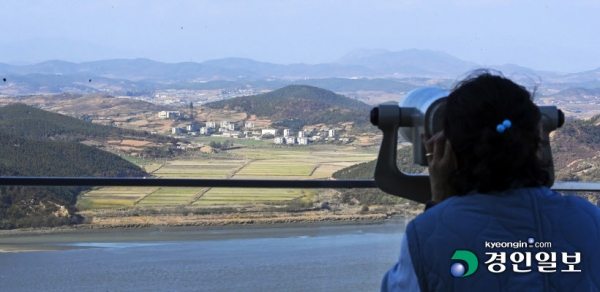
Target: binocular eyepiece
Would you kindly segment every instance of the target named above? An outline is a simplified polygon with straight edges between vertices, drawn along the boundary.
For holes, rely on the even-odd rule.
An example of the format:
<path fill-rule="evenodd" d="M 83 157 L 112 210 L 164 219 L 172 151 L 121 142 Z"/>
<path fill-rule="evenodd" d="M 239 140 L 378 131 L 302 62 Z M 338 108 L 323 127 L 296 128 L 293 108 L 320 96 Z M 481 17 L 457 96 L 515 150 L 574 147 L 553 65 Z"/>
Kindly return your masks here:
<path fill-rule="evenodd" d="M 423 203 L 427 202 L 431 197 L 429 177 L 425 175 L 413 175 L 402 173 L 396 164 L 398 137 L 398 132 L 407 140 L 413 144 L 413 157 L 414 163 L 423 166 L 427 166 L 426 152 L 420 135 L 425 134 L 430 137 L 443 130 L 443 123 L 446 99 L 450 92 L 438 87 L 420 87 L 406 94 L 400 102 L 393 102 L 383 103 L 371 110 L 370 117 L 371 123 L 379 128 L 383 133 L 383 138 L 378 157 L 374 177 L 375 181 L 379 188 L 387 193 Z M 554 106 L 539 106 L 542 117 L 541 121 L 542 127 L 542 145 L 541 150 L 544 163 L 551 178 L 548 187 L 551 187 L 554 182 L 554 171 L 549 138 L 550 133 L 563 125 L 565 120 L 564 113 Z"/>

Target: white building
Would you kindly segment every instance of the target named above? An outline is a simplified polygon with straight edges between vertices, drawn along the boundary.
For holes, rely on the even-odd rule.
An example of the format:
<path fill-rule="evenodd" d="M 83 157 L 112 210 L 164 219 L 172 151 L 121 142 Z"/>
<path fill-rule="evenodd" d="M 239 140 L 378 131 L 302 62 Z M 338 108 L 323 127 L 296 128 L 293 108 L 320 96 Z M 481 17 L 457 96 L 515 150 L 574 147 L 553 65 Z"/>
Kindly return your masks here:
<path fill-rule="evenodd" d="M 230 124 L 232 123 L 228 124 L 225 128 L 230 131 L 235 131 L 235 124 Z"/>
<path fill-rule="evenodd" d="M 182 132 L 182 129 L 181 128 L 173 127 L 172 130 L 172 134 L 177 134 Z"/>
<path fill-rule="evenodd" d="M 309 139 L 306 137 L 300 137 L 296 140 L 298 140 L 298 144 L 303 145 L 308 145 L 309 143 Z"/>
<path fill-rule="evenodd" d="M 255 124 L 251 122 L 248 122 L 244 124 L 244 127 L 247 129 L 251 129 L 255 127 Z"/>
<path fill-rule="evenodd" d="M 335 137 L 335 136 L 337 133 L 338 132 L 334 129 L 330 129 L 328 132 L 328 137 Z"/>
<path fill-rule="evenodd" d="M 284 144 L 286 141 L 286 139 L 282 137 L 277 137 L 274 139 L 274 143 L 277 144 Z"/>
<path fill-rule="evenodd" d="M 262 129 L 261 134 L 262 135 L 270 134 L 276 136 L 278 132 L 278 130 L 276 129 Z"/>
<path fill-rule="evenodd" d="M 177 118 L 180 116 L 180 112 L 176 111 L 161 111 L 158 113 L 158 117 L 161 118 L 167 119 L 168 118 Z"/>
<path fill-rule="evenodd" d="M 203 127 L 201 127 L 200 130 L 200 134 L 203 135 L 208 135 L 212 134 L 213 130 L 213 128 Z"/>
<path fill-rule="evenodd" d="M 289 129 L 284 129 L 283 132 L 284 137 L 290 136 L 292 135 L 292 131 Z"/>
<path fill-rule="evenodd" d="M 189 132 L 193 132 L 198 131 L 198 126 L 194 124 L 191 124 L 186 126 L 186 130 Z"/>
<path fill-rule="evenodd" d="M 228 121 L 221 121 L 220 126 L 221 127 L 223 128 L 227 128 L 230 124 L 230 122 Z"/>
<path fill-rule="evenodd" d="M 297 137 L 298 135 L 298 139 L 299 138 L 305 137 L 305 132 L 303 131 L 299 131 Z"/>
<path fill-rule="evenodd" d="M 216 123 L 214 122 L 206 122 L 206 128 L 216 128 Z"/>
<path fill-rule="evenodd" d="M 230 137 L 239 138 L 241 134 L 242 133 L 237 131 L 233 131 L 231 132 L 226 132 L 221 135 L 224 137 Z"/>
<path fill-rule="evenodd" d="M 286 137 L 285 139 L 285 143 L 289 145 L 297 144 L 296 143 L 296 138 L 294 137 Z"/>

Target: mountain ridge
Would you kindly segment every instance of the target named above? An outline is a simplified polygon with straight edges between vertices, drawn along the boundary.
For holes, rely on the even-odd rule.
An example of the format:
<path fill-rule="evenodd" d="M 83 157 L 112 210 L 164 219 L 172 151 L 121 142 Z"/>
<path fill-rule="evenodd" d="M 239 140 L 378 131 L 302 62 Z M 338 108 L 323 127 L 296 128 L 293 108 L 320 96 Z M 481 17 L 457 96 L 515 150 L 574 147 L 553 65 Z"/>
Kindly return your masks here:
<path fill-rule="evenodd" d="M 29 65 L 15 66 L 6 64 L 0 66 L 0 74 L 21 74 L 45 72 L 52 74 L 68 74 L 83 73 L 101 76 L 137 80 L 168 80 L 223 79 L 236 80 L 241 76 L 246 79 L 267 78 L 275 76 L 286 78 L 315 78 L 365 76 L 377 77 L 392 76 L 396 73 L 402 75 L 433 77 L 454 77 L 465 73 L 473 69 L 484 67 L 505 67 L 510 64 L 500 65 L 484 66 L 468 61 L 462 60 L 447 53 L 439 51 L 412 49 L 397 51 L 380 50 L 354 51 L 330 63 L 310 64 L 298 63 L 285 65 L 234 57 L 217 59 L 200 62 L 187 62 L 169 63 L 156 61 L 146 58 L 124 59 L 110 59 L 84 62 L 78 63 L 54 60 Z M 548 75 L 547 72 L 518 66 L 521 71 L 534 72 L 538 75 Z"/>

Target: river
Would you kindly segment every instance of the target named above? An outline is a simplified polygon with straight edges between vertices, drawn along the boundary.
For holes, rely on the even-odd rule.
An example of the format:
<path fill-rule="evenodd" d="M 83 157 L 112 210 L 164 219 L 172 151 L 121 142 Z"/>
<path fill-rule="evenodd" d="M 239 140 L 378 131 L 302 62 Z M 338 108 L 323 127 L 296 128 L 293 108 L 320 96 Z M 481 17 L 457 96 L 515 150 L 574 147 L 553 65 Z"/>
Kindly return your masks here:
<path fill-rule="evenodd" d="M 0 291 L 312 291 L 377 291 L 383 274 L 397 261 L 402 233 L 405 227 L 404 218 L 384 223 L 370 224 L 340 224 L 297 226 L 254 227 L 213 229 L 170 228 L 133 230 L 103 230 L 78 233 L 26 236 L 0 236 L 0 244 L 10 244 L 32 249 L 36 247 L 53 251 L 0 253 Z"/>

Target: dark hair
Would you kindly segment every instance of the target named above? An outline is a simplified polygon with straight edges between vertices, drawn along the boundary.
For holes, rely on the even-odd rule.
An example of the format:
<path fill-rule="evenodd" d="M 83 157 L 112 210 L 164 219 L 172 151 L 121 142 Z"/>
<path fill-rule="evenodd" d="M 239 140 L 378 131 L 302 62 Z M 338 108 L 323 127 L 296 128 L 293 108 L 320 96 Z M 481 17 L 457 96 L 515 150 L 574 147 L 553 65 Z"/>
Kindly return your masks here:
<path fill-rule="evenodd" d="M 493 75 L 486 70 L 461 81 L 447 98 L 444 125 L 445 135 L 452 145 L 457 161 L 457 169 L 448 181 L 458 195 L 463 195 L 473 190 L 483 193 L 505 190 L 512 187 L 538 187 L 547 183 L 550 178 L 548 173 L 544 170 L 541 159 L 538 155 L 540 148 L 540 126 L 541 114 L 538 108 L 533 102 L 533 96 L 525 88 L 502 76 Z M 512 126 L 501 133 L 495 128 L 505 120 L 510 120 Z"/>

